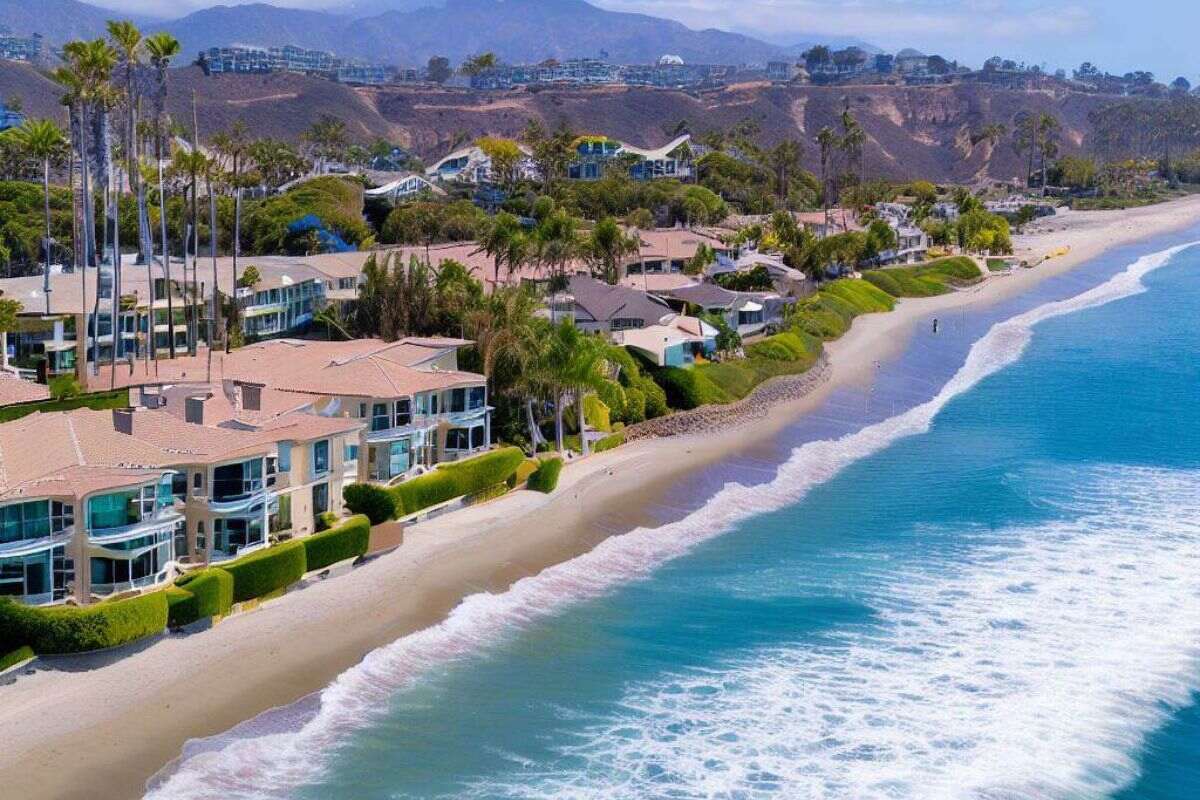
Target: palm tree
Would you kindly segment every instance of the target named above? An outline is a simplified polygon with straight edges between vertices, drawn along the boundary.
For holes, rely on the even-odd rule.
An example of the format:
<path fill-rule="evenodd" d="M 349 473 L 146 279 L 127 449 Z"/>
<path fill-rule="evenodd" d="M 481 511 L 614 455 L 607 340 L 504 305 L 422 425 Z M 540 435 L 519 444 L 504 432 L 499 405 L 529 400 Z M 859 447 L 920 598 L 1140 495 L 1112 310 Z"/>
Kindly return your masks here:
<path fill-rule="evenodd" d="M 116 60 L 115 51 L 102 39 L 87 41 L 73 41 L 63 45 L 62 56 L 65 66 L 56 69 L 51 76 L 66 89 L 62 102 L 69 107 L 72 123 L 72 134 L 81 164 L 82 249 L 84 267 L 81 271 L 83 306 L 87 308 L 87 266 L 94 266 L 97 252 L 94 219 L 95 213 L 91 182 L 91 169 L 93 161 L 103 164 L 95 122 L 102 119 L 103 109 L 110 96 L 107 83 Z M 92 369 L 98 370 L 98 329 L 93 328 Z M 100 275 L 97 270 L 97 312 L 98 308 Z M 93 327 L 97 316 L 93 313 Z M 78 134 L 74 131 L 77 123 Z"/>
<path fill-rule="evenodd" d="M 222 132 L 213 136 L 212 143 L 218 153 L 229 160 L 230 168 L 228 175 L 234 191 L 234 229 L 232 263 L 232 275 L 234 283 L 233 300 L 231 304 L 231 319 L 227 321 L 230 329 L 237 330 L 240 325 L 240 308 L 236 295 L 236 288 L 238 284 L 238 258 L 240 254 L 240 220 L 242 203 L 243 173 L 244 162 L 251 145 L 248 127 L 243 120 L 237 119 L 228 132 Z M 231 337 L 226 335 L 226 347 L 228 352 L 231 345 Z"/>
<path fill-rule="evenodd" d="M 830 192 L 829 171 L 830 161 L 833 149 L 837 146 L 838 138 L 835 132 L 830 127 L 825 126 L 818 133 L 816 140 L 820 148 L 820 160 L 822 191 L 822 206 L 827 226 L 829 219 Z"/>
<path fill-rule="evenodd" d="M 170 268 L 170 256 L 167 231 L 166 196 L 163 178 L 163 158 L 164 122 L 168 69 L 171 60 L 181 52 L 181 45 L 173 36 L 161 31 L 146 38 L 145 47 L 155 71 L 154 116 L 154 132 L 159 194 L 162 260 L 167 298 L 167 320 L 170 358 L 175 358 L 175 343 L 172 286 Z M 153 336 L 153 323 L 151 323 L 151 336 Z M 186 242 L 184 248 L 186 260 Z M 150 316 L 153 321 L 153 309 Z M 157 351 L 156 345 L 151 346 Z"/>
<path fill-rule="evenodd" d="M 189 151 L 179 150 L 174 155 L 171 166 L 171 171 L 188 179 L 186 194 L 190 196 L 189 231 L 185 231 L 185 240 L 183 245 L 184 267 L 184 284 L 187 285 L 187 259 L 189 248 L 188 238 L 192 238 L 192 285 L 189 292 L 188 339 L 189 354 L 193 355 L 197 352 L 198 328 L 198 310 L 197 305 L 199 297 L 197 268 L 199 233 L 198 201 L 199 177 L 207 171 L 207 159 L 202 152 L 194 149 Z"/>
<path fill-rule="evenodd" d="M 1042 195 L 1046 196 L 1047 190 L 1048 159 L 1057 155 L 1059 138 L 1061 131 L 1061 124 L 1057 118 L 1050 114 L 1044 113 L 1037 116 L 1036 127 L 1036 142 L 1040 156 Z"/>
<path fill-rule="evenodd" d="M 44 250 L 43 291 L 45 295 L 46 312 L 50 314 L 50 280 L 51 246 L 50 185 L 49 180 L 51 160 L 59 158 L 67 145 L 64 135 L 55 123 L 49 120 L 28 120 L 16 131 L 17 143 L 31 157 L 43 162 L 44 216 L 45 227 Z"/>
<path fill-rule="evenodd" d="M 848 168 L 851 173 L 856 175 L 860 183 L 865 182 L 864 151 L 866 140 L 866 133 L 848 108 L 843 111 L 841 118 L 841 124 L 844 131 L 840 141 L 840 147 L 846 154 Z"/>
<path fill-rule="evenodd" d="M 303 140 L 307 141 L 313 149 L 316 163 L 315 170 L 318 174 L 322 174 L 327 161 L 338 158 L 343 152 L 347 144 L 347 135 L 345 122 L 327 114 L 322 114 L 302 136 Z"/>
<path fill-rule="evenodd" d="M 608 283 L 614 285 L 621 279 L 622 263 L 625 256 L 640 252 L 640 238 L 628 234 L 610 217 L 605 217 L 597 223 L 585 241 L 583 246 L 586 257 L 592 266 L 593 273 Z"/>
<path fill-rule="evenodd" d="M 466 331 L 473 339 L 480 356 L 483 374 L 491 392 L 491 381 L 496 363 L 502 359 L 519 360 L 523 342 L 526 338 L 536 305 L 535 298 L 522 287 L 499 287 L 476 308 L 467 313 L 465 320 Z"/>
<path fill-rule="evenodd" d="M 586 427 L 584 411 L 584 398 L 601 384 L 604 378 L 602 368 L 605 362 L 602 345 L 599 339 L 583 333 L 576 328 L 572 320 L 565 319 L 552 329 L 544 359 L 543 375 L 555 387 L 555 408 L 556 446 L 560 453 L 564 450 L 563 419 L 564 402 L 568 396 L 573 396 L 577 406 L 582 454 L 587 456 L 589 449 L 586 436 Z"/>
<path fill-rule="evenodd" d="M 1027 156 L 1027 164 L 1024 182 L 1029 189 L 1033 172 L 1034 159 L 1038 144 L 1038 116 L 1028 112 L 1022 112 L 1014 119 L 1013 138 L 1013 146 L 1019 158 L 1023 154 Z"/>
<path fill-rule="evenodd" d="M 141 95 L 138 78 L 142 65 L 141 61 L 145 48 L 143 36 L 138 28 L 130 21 L 108 21 L 107 28 L 110 39 L 119 52 L 124 75 L 123 91 L 127 114 L 124 144 L 130 188 L 137 199 L 139 260 L 147 264 L 148 270 L 152 259 L 152 246 L 144 186 L 138 166 L 139 160 L 138 137 L 138 116 L 140 112 Z"/>
<path fill-rule="evenodd" d="M 544 219 L 534 231 L 534 245 L 538 262 L 551 273 L 552 283 L 562 284 L 565 277 L 566 265 L 579 255 L 578 220 L 562 209 L 557 209 Z"/>
<path fill-rule="evenodd" d="M 510 276 L 519 267 L 527 254 L 528 242 L 520 221 L 514 215 L 502 211 L 494 217 L 478 242 L 479 248 L 472 254 L 485 253 L 494 260 L 494 285 L 497 289 L 500 285 L 499 274 L 503 265 Z"/>
<path fill-rule="evenodd" d="M 798 141 L 789 139 L 778 144 L 769 154 L 769 163 L 775 177 L 777 193 L 781 206 L 786 206 L 791 180 L 794 175 L 800 172 L 803 153 L 803 144 Z"/>

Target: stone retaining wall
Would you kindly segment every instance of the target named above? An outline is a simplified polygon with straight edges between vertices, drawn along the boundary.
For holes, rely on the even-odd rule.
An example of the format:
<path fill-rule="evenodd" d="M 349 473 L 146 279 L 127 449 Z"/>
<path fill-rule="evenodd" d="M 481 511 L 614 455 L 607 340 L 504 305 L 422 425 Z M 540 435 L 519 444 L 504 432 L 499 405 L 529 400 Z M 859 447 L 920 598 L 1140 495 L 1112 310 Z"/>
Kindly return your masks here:
<path fill-rule="evenodd" d="M 823 353 L 811 369 L 801 374 L 775 377 L 763 383 L 744 399 L 728 405 L 709 405 L 686 411 L 682 411 L 633 425 L 625 428 L 625 441 L 691 434 L 727 429 L 766 416 L 772 406 L 802 398 L 830 379 L 831 371 L 827 357 Z"/>

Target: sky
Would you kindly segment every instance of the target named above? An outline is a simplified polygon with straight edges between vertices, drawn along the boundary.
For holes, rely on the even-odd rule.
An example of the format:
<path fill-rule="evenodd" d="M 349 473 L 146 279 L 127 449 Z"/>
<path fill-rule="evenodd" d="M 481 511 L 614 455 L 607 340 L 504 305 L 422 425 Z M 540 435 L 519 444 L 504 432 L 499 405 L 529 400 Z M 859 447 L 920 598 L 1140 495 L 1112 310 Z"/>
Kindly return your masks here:
<path fill-rule="evenodd" d="M 1195 32 L 1200 29 L 1200 3 L 1195 0 L 591 0 L 594 4 L 613 10 L 644 12 L 681 21 L 693 28 L 709 27 L 740 31 L 786 45 L 815 36 L 855 37 L 890 51 L 910 46 L 976 66 L 993 54 L 1050 68 L 1072 68 L 1087 60 L 1115 74 L 1146 68 L 1166 83 L 1179 74 L 1200 84 L 1200 47 L 1194 46 Z M 215 0 L 100 0 L 100 4 L 126 11 L 173 16 L 217 4 Z M 309 8 L 329 8 L 340 0 L 267 0 L 273 4 Z M 240 0 L 220 0 L 229 5 Z"/>

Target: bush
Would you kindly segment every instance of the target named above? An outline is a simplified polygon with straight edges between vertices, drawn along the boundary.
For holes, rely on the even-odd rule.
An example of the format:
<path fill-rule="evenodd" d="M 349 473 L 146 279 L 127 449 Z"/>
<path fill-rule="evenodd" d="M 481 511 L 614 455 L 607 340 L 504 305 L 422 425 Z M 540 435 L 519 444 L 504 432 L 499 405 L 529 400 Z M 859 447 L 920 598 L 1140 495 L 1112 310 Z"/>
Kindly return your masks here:
<path fill-rule="evenodd" d="M 329 530 L 337 521 L 337 517 L 335 513 L 331 511 L 325 511 L 315 516 L 315 528 L 316 532 L 321 532 Z"/>
<path fill-rule="evenodd" d="M 686 410 L 709 404 L 719 404 L 728 402 L 728 396 L 700 370 L 669 367 L 658 370 L 656 375 L 664 390 L 667 402 L 674 408 Z"/>
<path fill-rule="evenodd" d="M 625 420 L 628 413 L 626 391 L 618 381 L 603 381 L 597 392 L 598 399 L 607 407 L 610 421 Z M 585 413 L 590 424 L 594 425 L 593 418 L 593 411 L 587 408 L 585 400 Z"/>
<path fill-rule="evenodd" d="M 542 461 L 537 470 L 528 478 L 527 488 L 531 490 L 549 494 L 555 490 L 564 463 L 560 457 L 554 457 Z"/>
<path fill-rule="evenodd" d="M 625 407 L 624 422 L 631 424 L 637 423 L 646 420 L 646 414 L 647 398 L 645 393 L 640 388 L 630 387 L 625 390 Z"/>
<path fill-rule="evenodd" d="M 526 482 L 531 475 L 538 469 L 540 462 L 534 458 L 527 458 L 521 463 L 513 474 L 509 478 L 507 482 L 508 488 L 514 488 Z"/>
<path fill-rule="evenodd" d="M 36 412 L 47 413 L 85 408 L 96 410 L 105 410 L 129 406 L 129 390 L 115 390 L 117 391 L 88 393 L 56 399 L 9 405 L 0 408 L 0 422 L 12 421 Z"/>
<path fill-rule="evenodd" d="M 336 527 L 300 540 L 304 548 L 307 571 L 319 570 L 337 562 L 364 555 L 368 549 L 371 523 L 366 515 L 357 515 L 347 519 Z"/>
<path fill-rule="evenodd" d="M 228 614 L 233 603 L 234 589 L 234 578 L 229 572 L 216 566 L 184 574 L 166 591 L 169 605 L 168 624 L 172 627 L 180 627 L 202 619 Z"/>
<path fill-rule="evenodd" d="M 18 664 L 33 658 L 35 654 L 31 647 L 26 645 L 0 656 L 0 672 Z"/>
<path fill-rule="evenodd" d="M 653 419 L 666 415 L 670 410 L 664 389 L 648 376 L 639 376 L 635 388 L 645 396 L 645 419 Z"/>
<path fill-rule="evenodd" d="M 348 510 L 355 514 L 364 514 L 369 520 L 371 525 L 377 525 L 395 517 L 395 506 L 392 495 L 384 488 L 371 484 L 360 484 L 356 483 L 348 485 L 343 488 L 343 499 Z"/>
<path fill-rule="evenodd" d="M 429 507 L 505 482 L 517 469 L 524 459 L 524 454 L 518 447 L 508 447 L 459 462 L 444 464 L 430 473 L 404 482 L 388 490 L 392 496 L 397 516 L 409 515 Z"/>
<path fill-rule="evenodd" d="M 252 554 L 232 562 L 223 564 L 221 568 L 233 576 L 233 602 L 238 603 L 264 596 L 299 581 L 307 570 L 306 549 L 303 541 L 293 540 Z"/>
<path fill-rule="evenodd" d="M 815 359 L 820 350 L 819 342 L 815 342 L 812 338 L 793 332 L 783 332 L 753 344 L 746 348 L 746 353 L 749 358 L 762 358 L 779 361 L 799 361 L 807 359 Z"/>
<path fill-rule="evenodd" d="M 622 346 L 611 345 L 605 355 L 606 360 L 617 368 L 617 379 L 622 386 L 628 387 L 636 384 L 637 379 L 641 377 L 641 371 L 633 355 Z"/>
<path fill-rule="evenodd" d="M 585 418 L 588 426 L 595 430 L 606 432 L 611 431 L 610 407 L 595 394 L 590 394 L 584 397 L 583 405 Z"/>
<path fill-rule="evenodd" d="M 595 442 L 593 449 L 593 453 L 600 453 L 617 447 L 624 444 L 625 438 L 624 433 L 620 432 L 611 435 Z"/>
<path fill-rule="evenodd" d="M 121 600 L 106 601 L 82 608 L 66 606 L 43 608 L 30 607 L 8 599 L 0 600 L 0 651 L 8 651 L 27 643 L 38 654 L 58 654 L 77 653 L 110 648 L 129 643 L 164 630 L 167 624 L 168 600 L 165 592 L 157 591 Z"/>
<path fill-rule="evenodd" d="M 980 279 L 983 275 L 973 260 L 963 256 L 934 260 L 925 264 L 867 271 L 863 274 L 864 279 L 893 297 L 926 297 L 949 293 L 954 286 L 967 285 Z"/>

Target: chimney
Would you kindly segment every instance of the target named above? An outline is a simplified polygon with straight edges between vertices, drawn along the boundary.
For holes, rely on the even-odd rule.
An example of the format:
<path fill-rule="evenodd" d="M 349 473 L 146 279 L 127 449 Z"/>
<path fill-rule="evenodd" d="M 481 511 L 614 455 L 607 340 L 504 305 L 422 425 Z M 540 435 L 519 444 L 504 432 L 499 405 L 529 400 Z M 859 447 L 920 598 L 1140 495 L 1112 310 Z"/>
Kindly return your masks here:
<path fill-rule="evenodd" d="M 260 411 L 262 407 L 261 398 L 261 394 L 263 386 L 260 384 L 240 383 L 242 406 L 246 411 Z"/>
<path fill-rule="evenodd" d="M 185 421 L 192 424 L 200 425 L 204 425 L 204 405 L 209 396 L 207 395 L 196 395 L 185 398 Z"/>
<path fill-rule="evenodd" d="M 112 411 L 112 417 L 114 430 L 123 434 L 132 436 L 133 432 L 134 418 L 134 409 L 131 407 L 115 408 Z"/>

